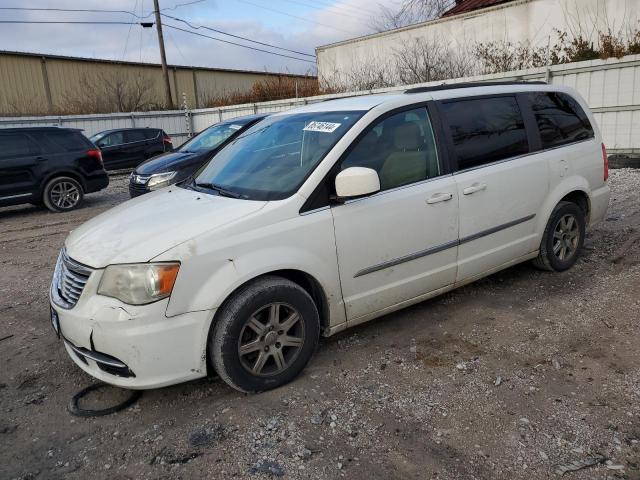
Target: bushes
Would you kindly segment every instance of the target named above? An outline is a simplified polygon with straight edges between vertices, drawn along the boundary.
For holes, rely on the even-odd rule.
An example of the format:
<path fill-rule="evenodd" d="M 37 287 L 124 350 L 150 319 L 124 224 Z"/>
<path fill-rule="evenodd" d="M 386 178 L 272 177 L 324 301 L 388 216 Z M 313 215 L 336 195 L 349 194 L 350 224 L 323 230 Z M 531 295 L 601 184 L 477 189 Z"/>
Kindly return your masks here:
<path fill-rule="evenodd" d="M 544 66 L 600 59 L 620 58 L 626 55 L 640 54 L 640 28 L 627 34 L 621 31 L 615 33 L 610 30 L 597 32 L 595 44 L 579 31 L 573 34 L 556 30 L 555 34 L 557 38 L 556 42 L 548 47 L 535 47 L 524 43 L 515 44 L 508 42 L 488 42 L 476 44 L 473 50 L 474 54 L 480 63 L 482 73 L 495 73 Z"/>
<path fill-rule="evenodd" d="M 292 77 L 278 76 L 274 75 L 265 79 L 255 82 L 250 90 L 246 91 L 234 91 L 219 95 L 208 95 L 203 102 L 205 107 L 216 107 L 248 103 L 254 103 L 275 100 L 318 95 L 332 91 L 321 91 L 317 78 L 309 76 L 296 78 Z"/>

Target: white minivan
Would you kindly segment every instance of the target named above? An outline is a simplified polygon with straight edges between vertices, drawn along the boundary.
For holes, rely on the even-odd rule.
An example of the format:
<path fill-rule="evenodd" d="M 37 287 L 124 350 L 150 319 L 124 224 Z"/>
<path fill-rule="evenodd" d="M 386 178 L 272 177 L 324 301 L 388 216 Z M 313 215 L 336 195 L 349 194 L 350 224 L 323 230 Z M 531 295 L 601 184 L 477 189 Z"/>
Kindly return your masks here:
<path fill-rule="evenodd" d="M 75 363 L 91 375 L 111 384 L 134 389 L 155 388 L 202 377 L 213 371 L 238 391 L 259 392 L 294 380 L 311 358 L 321 335 L 328 335 L 451 290 L 528 259 L 545 270 L 563 271 L 575 264 L 585 237 L 585 228 L 603 219 L 609 203 L 607 156 L 597 126 L 584 101 L 570 88 L 533 83 L 455 84 L 388 95 L 370 95 L 316 103 L 270 116 L 235 139 L 189 181 L 129 201 L 90 220 L 68 236 L 57 263 L 50 291 L 52 324 Z"/>

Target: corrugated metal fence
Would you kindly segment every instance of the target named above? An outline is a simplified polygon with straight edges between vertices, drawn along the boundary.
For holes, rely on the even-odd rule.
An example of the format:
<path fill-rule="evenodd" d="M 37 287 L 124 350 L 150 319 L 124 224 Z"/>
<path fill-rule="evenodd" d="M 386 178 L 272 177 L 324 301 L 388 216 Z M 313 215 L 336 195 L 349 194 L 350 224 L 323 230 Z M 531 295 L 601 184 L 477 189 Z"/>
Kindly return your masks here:
<path fill-rule="evenodd" d="M 640 153 L 640 54 L 619 59 L 599 60 L 457 79 L 446 83 L 477 81 L 524 80 L 545 80 L 551 83 L 569 86 L 577 89 L 589 103 L 602 130 L 605 142 L 611 153 Z M 97 115 L 76 115 L 72 116 L 0 118 L 0 128 L 29 126 L 56 125 L 83 129 L 88 136 L 106 129 L 133 127 L 148 127 L 163 128 L 174 140 L 174 146 L 182 143 L 187 137 L 189 130 L 196 133 L 217 122 L 238 116 L 261 112 L 270 113 L 283 111 L 302 105 L 337 98 L 362 94 L 401 91 L 409 87 L 403 86 L 370 91 L 320 96 L 216 108 L 192 110 L 188 112 L 178 111 L 140 112 Z M 413 86 L 425 86 L 436 85 L 443 82 L 432 82 Z"/>

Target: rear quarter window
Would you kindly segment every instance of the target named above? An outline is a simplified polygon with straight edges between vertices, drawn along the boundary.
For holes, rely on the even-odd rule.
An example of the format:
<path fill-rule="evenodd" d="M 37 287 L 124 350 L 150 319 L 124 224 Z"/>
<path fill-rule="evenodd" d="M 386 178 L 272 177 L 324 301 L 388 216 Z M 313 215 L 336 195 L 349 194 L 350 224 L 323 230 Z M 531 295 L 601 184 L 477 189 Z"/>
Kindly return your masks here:
<path fill-rule="evenodd" d="M 543 148 L 551 148 L 578 141 L 586 140 L 594 137 L 594 130 L 586 114 L 577 101 L 567 94 L 556 92 L 536 92 L 528 95 L 540 134 Z"/>
<path fill-rule="evenodd" d="M 39 132 L 36 138 L 42 141 L 43 150 L 54 153 L 58 153 L 71 152 L 85 150 L 91 147 L 88 140 L 79 132 L 75 131 L 53 131 L 51 132 Z"/>
<path fill-rule="evenodd" d="M 156 129 L 146 129 L 142 131 L 142 132 L 145 138 L 149 140 L 156 139 L 160 134 L 160 130 Z"/>
<path fill-rule="evenodd" d="M 503 96 L 499 97 L 491 97 L 464 99 L 442 102 L 440 106 L 445 122 L 449 129 L 453 143 L 454 155 L 457 160 L 459 170 L 476 167 L 528 153 L 529 149 L 528 140 L 523 118 L 517 101 L 514 96 Z"/>
<path fill-rule="evenodd" d="M 134 142 L 143 141 L 147 139 L 147 132 L 143 130 L 127 130 L 125 133 L 126 142 L 130 142 L 128 143 Z"/>

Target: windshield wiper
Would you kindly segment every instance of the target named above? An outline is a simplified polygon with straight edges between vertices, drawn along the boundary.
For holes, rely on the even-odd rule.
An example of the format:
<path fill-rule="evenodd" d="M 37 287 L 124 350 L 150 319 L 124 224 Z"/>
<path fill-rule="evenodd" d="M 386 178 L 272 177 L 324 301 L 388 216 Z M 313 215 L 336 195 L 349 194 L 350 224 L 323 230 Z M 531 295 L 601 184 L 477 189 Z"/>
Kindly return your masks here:
<path fill-rule="evenodd" d="M 216 191 L 219 195 L 234 198 L 241 198 L 241 195 L 235 192 L 229 190 L 219 185 L 212 183 L 196 183 L 196 186 L 199 187 L 208 189 Z"/>

